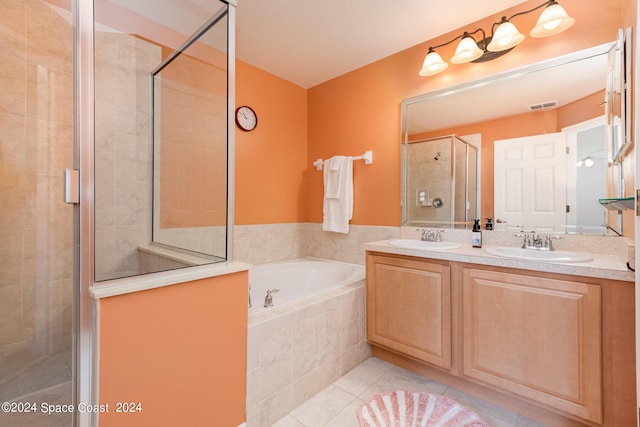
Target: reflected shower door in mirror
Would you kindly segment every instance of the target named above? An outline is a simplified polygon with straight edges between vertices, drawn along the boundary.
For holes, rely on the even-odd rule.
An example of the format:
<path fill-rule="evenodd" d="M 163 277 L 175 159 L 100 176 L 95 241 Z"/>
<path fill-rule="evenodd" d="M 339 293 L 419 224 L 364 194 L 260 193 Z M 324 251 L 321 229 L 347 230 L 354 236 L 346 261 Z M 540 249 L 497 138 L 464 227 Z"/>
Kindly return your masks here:
<path fill-rule="evenodd" d="M 226 260 L 227 213 L 228 33 L 228 4 L 214 1 L 205 6 L 207 15 L 191 16 L 191 20 L 171 22 L 169 18 L 161 23 L 140 16 L 145 11 L 136 9 L 140 4 L 96 0 L 95 71 L 96 138 L 95 143 L 95 277 L 98 281 Z M 117 18 L 125 14 L 131 21 Z"/>
<path fill-rule="evenodd" d="M 477 195 L 478 191 L 477 178 L 478 149 L 456 134 L 422 140 L 408 141 L 404 150 L 404 158 L 406 174 L 404 185 L 407 189 L 403 203 L 407 217 L 402 219 L 405 224 L 410 217 L 411 225 L 422 226 L 449 227 L 453 224 L 455 228 L 466 228 L 470 221 L 478 217 Z"/>
<path fill-rule="evenodd" d="M 607 229 L 605 211 L 598 202 L 600 188 L 606 188 L 606 175 L 601 170 L 608 167 L 605 156 L 606 142 L 604 101 L 607 78 L 607 57 L 614 43 L 610 43 L 460 85 L 407 99 L 402 102 L 403 145 L 409 141 L 424 140 L 451 134 L 475 137 L 474 145 L 480 147 L 480 210 L 483 218 L 503 216 L 518 211 L 520 216 L 496 224 L 496 229 L 509 227 L 516 229 L 528 228 L 559 232 L 605 234 Z M 539 161 L 530 156 L 522 157 L 519 171 L 515 170 L 515 163 L 507 159 L 504 172 L 495 172 L 496 141 L 540 137 L 563 133 L 568 143 L 559 149 L 549 150 L 527 146 L 520 154 L 533 153 L 537 155 L 566 153 L 566 159 L 556 159 L 565 166 L 561 171 L 558 165 L 535 172 L 533 166 Z M 600 131 L 594 131 L 596 142 L 582 143 L 580 125 L 593 128 L 592 121 L 599 121 Z M 415 225 L 418 221 L 406 203 L 403 207 L 404 225 Z M 543 210 L 536 213 L 545 221 L 536 220 L 534 213 L 525 210 L 525 198 L 535 201 L 534 205 Z M 536 180 L 525 187 L 524 169 L 538 175 Z M 412 162 L 403 162 L 403 177 L 411 176 Z M 411 188 L 402 188 L 406 201 L 414 197 Z M 505 184 L 514 185 L 518 176 L 520 188 L 504 188 Z M 588 168 L 590 173 L 589 181 L 581 179 Z M 496 191 L 502 191 L 502 200 L 495 196 Z M 516 150 L 507 154 L 516 156 Z M 585 184 L 597 181 L 598 185 Z"/>

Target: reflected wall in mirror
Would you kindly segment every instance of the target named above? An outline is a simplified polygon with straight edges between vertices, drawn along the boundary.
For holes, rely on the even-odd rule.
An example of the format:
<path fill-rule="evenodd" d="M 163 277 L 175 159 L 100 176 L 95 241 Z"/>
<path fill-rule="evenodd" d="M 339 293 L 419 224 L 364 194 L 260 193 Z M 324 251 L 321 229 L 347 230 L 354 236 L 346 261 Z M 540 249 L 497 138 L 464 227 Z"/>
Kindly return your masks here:
<path fill-rule="evenodd" d="M 402 102 L 403 143 L 455 134 L 464 138 L 472 136 L 478 139 L 476 144 L 480 149 L 480 209 L 478 217 L 496 219 L 496 228 L 534 229 L 557 232 L 606 234 L 606 213 L 598 202 L 598 197 L 606 197 L 605 155 L 606 141 L 603 125 L 605 121 L 604 103 L 609 51 L 616 46 L 610 43 L 458 86 L 407 99 Z M 407 207 L 416 190 L 407 187 L 406 177 L 412 172 L 403 169 L 403 225 L 424 225 Z M 578 161 L 588 159 L 591 167 L 578 170 Z M 542 163 L 542 157 L 558 156 L 553 164 Z M 496 206 L 495 192 L 502 192 L 501 207 Z M 495 172 L 496 161 L 503 163 L 502 172 Z M 592 176 L 587 180 L 582 178 L 587 168 Z M 560 142 L 549 143 L 548 138 L 556 139 L 559 134 Z M 411 162 L 405 162 L 402 169 L 411 168 Z M 589 130 L 589 142 L 582 142 Z M 505 156 L 500 161 L 493 158 L 499 155 Z M 599 182 L 597 187 L 588 183 Z"/>

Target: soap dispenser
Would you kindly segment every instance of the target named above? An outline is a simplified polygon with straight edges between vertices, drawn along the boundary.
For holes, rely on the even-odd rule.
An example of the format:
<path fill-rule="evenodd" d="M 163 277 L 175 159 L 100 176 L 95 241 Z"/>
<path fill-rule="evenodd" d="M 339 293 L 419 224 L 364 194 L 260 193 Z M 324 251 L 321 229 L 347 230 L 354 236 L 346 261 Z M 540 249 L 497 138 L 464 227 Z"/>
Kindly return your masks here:
<path fill-rule="evenodd" d="M 482 233 L 479 219 L 475 219 L 472 231 L 472 246 L 475 248 L 481 248 L 482 246 Z"/>

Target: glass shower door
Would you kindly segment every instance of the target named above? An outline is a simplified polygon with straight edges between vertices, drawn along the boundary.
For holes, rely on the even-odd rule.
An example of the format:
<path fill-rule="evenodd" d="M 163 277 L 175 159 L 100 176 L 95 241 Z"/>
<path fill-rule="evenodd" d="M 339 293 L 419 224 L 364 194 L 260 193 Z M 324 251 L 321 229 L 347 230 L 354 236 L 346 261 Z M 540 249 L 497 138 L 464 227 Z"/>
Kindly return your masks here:
<path fill-rule="evenodd" d="M 73 26 L 70 12 L 49 2 L 34 0 L 2 0 L 3 12 L 0 17 L 0 32 L 3 42 L 0 48 L 0 355 L 0 402 L 4 402 L 0 414 L 0 425 L 23 426 L 67 426 L 72 424 L 72 414 L 45 414 L 41 409 L 41 404 L 70 404 L 72 400 L 72 342 L 74 311 L 74 207 L 63 202 L 63 170 L 73 166 Z M 38 405 L 26 408 L 25 403 Z"/>

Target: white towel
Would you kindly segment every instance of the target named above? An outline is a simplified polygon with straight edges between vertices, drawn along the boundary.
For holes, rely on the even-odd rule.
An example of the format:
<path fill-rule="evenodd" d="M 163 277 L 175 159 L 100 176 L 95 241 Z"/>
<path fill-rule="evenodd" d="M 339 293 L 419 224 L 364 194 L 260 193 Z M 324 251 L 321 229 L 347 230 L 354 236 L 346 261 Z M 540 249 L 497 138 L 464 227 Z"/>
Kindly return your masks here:
<path fill-rule="evenodd" d="M 349 229 L 349 221 L 351 220 L 353 212 L 353 161 L 352 157 L 340 156 L 334 156 L 324 162 L 324 190 L 323 213 L 323 230 L 342 233 L 348 233 Z"/>
<path fill-rule="evenodd" d="M 343 171 L 345 170 L 347 157 L 343 156 L 335 156 L 325 161 L 324 174 L 324 198 L 340 198 L 340 192 L 342 183 L 345 179 Z"/>

